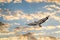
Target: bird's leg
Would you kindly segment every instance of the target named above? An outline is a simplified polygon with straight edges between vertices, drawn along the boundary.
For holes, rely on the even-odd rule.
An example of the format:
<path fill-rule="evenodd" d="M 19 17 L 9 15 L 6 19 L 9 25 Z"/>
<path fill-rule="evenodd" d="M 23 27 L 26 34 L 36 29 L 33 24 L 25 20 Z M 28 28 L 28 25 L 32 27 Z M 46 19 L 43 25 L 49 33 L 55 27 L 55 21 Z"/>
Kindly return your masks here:
<path fill-rule="evenodd" d="M 42 27 L 40 23 L 39 26 L 40 27 Z"/>

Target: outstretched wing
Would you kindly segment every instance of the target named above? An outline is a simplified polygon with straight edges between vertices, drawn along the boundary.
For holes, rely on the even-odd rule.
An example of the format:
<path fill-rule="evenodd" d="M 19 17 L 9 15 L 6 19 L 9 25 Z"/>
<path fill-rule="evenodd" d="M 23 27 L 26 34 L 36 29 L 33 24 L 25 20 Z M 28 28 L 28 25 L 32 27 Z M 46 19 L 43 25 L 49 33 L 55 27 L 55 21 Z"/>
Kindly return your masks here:
<path fill-rule="evenodd" d="M 49 16 L 46 17 L 38 21 L 39 24 L 41 24 L 45 22 L 49 17 Z"/>
<path fill-rule="evenodd" d="M 34 22 L 32 23 L 27 24 L 30 26 L 36 26 L 38 24 Z"/>
<path fill-rule="evenodd" d="M 28 24 L 30 26 L 36 26 L 38 22 L 36 21 L 33 22 Z"/>

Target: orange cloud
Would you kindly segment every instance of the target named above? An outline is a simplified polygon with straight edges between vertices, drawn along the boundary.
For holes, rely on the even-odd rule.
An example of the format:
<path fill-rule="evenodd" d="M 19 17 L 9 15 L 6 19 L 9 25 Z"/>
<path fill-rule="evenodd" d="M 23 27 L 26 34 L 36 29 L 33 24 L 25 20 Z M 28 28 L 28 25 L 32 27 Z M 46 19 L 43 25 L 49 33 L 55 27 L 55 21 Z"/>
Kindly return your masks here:
<path fill-rule="evenodd" d="M 2 17 L 6 20 L 10 20 L 19 19 L 18 15 L 17 17 L 16 17 L 12 15 L 8 16 L 4 16 Z"/>
<path fill-rule="evenodd" d="M 13 0 L 0 0 L 0 2 L 7 3 L 9 3 Z"/>
<path fill-rule="evenodd" d="M 36 3 L 43 2 L 53 2 L 60 3 L 60 0 L 24 0 L 29 3 L 36 2 Z M 2 2 L 7 3 L 5 2 L 9 3 L 13 0 L 0 0 L 0 2 Z M 22 0 L 14 0 L 14 3 L 22 3 Z"/>
<path fill-rule="evenodd" d="M 23 19 L 27 19 L 27 21 L 31 20 L 35 18 L 40 19 L 42 18 L 46 16 L 44 14 L 40 14 L 40 12 L 36 14 L 27 14 L 20 10 L 17 10 L 13 12 L 14 15 L 13 16 L 11 11 L 7 10 L 5 11 L 9 14 L 7 15 L 1 14 L 0 13 L 1 17 L 2 15 L 5 20 L 14 20 Z M 43 17 L 43 15 L 44 15 L 44 16 Z M 40 18 L 40 17 L 41 17 L 41 18 Z"/>
<path fill-rule="evenodd" d="M 0 2 L 5 2 L 5 0 L 0 0 Z"/>
<path fill-rule="evenodd" d="M 5 0 L 9 3 L 13 0 Z"/>
<path fill-rule="evenodd" d="M 43 1 L 46 2 L 53 2 L 60 3 L 60 0 L 24 0 L 29 3 L 36 2 L 36 3 L 43 2 Z"/>
<path fill-rule="evenodd" d="M 38 3 L 46 0 L 25 0 L 25 1 L 30 3 L 34 2 Z"/>
<path fill-rule="evenodd" d="M 33 1 L 31 0 L 24 0 L 27 2 L 31 3 Z"/>
<path fill-rule="evenodd" d="M 24 0 L 29 3 L 35 2 L 38 3 L 46 0 Z"/>

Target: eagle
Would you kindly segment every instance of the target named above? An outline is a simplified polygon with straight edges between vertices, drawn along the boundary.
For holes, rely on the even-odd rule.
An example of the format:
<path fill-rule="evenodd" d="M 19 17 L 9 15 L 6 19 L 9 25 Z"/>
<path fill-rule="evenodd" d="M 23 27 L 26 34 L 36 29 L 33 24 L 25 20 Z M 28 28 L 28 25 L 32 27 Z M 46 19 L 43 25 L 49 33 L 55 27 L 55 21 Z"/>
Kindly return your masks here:
<path fill-rule="evenodd" d="M 46 17 L 41 19 L 37 21 L 35 21 L 31 23 L 30 23 L 26 25 L 33 26 L 39 25 L 37 26 L 42 27 L 41 24 L 45 22 L 49 17 L 49 16 Z"/>

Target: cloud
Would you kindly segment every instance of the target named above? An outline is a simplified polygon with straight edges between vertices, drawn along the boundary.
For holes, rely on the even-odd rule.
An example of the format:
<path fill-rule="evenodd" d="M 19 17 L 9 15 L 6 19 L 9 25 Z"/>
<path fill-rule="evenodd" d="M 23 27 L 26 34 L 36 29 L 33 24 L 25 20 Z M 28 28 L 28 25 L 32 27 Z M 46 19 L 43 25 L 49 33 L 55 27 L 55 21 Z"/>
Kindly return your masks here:
<path fill-rule="evenodd" d="M 22 0 L 14 0 L 14 3 L 22 3 Z"/>
<path fill-rule="evenodd" d="M 40 36 L 39 34 L 39 37 L 37 37 L 33 35 L 27 34 L 29 35 L 25 34 L 21 35 L 21 34 L 17 36 L 12 36 L 1 38 L 0 39 L 1 40 L 20 40 L 18 39 L 22 40 L 26 39 L 24 40 L 59 40 L 60 38 L 58 38 L 51 36 Z"/>
<path fill-rule="evenodd" d="M 59 0 L 25 0 L 26 2 L 30 3 L 37 2 L 35 3 L 44 2 L 54 2 L 59 4 L 60 2 Z M 13 1 L 11 0 L 0 0 L 0 2 L 7 3 L 9 3 Z M 12 2 L 17 3 L 22 3 L 22 0 L 15 0 Z"/>
<path fill-rule="evenodd" d="M 54 12 L 49 13 L 51 12 L 43 12 L 45 16 L 50 15 L 50 18 L 52 18 L 57 21 L 60 22 L 60 20 L 59 16 L 57 16 L 55 15 L 60 13 L 56 13 L 59 11 L 56 11 Z"/>
<path fill-rule="evenodd" d="M 16 25 L 20 25 L 20 23 L 15 23 L 17 22 L 13 23 Z"/>
<path fill-rule="evenodd" d="M 46 1 L 51 2 L 60 3 L 60 1 L 58 0 L 48 0 Z"/>
<path fill-rule="evenodd" d="M 0 2 L 5 2 L 5 0 L 0 0 Z"/>
<path fill-rule="evenodd" d="M 52 34 L 56 34 L 60 33 L 60 31 L 54 31 L 56 32 L 52 32 Z"/>
<path fill-rule="evenodd" d="M 56 10 L 60 10 L 60 7 L 56 5 L 46 5 L 44 8 L 50 11 L 58 9 Z"/>
<path fill-rule="evenodd" d="M 53 16 L 51 17 L 60 22 L 60 18 L 57 16 Z"/>
<path fill-rule="evenodd" d="M 7 10 L 6 12 L 8 12 L 8 15 L 1 14 L 0 13 L 1 17 L 2 15 L 5 20 L 10 20 L 8 21 L 12 20 L 16 20 L 25 19 L 28 21 L 33 20 L 36 18 L 37 19 L 41 19 L 49 15 L 50 15 L 50 18 L 54 18 L 55 20 L 60 21 L 59 17 L 54 15 L 58 13 L 54 12 L 51 12 L 53 13 L 47 12 L 42 12 L 44 13 L 38 12 L 35 14 L 34 13 L 30 14 L 24 13 L 23 11 L 19 10 L 14 11 L 12 12 Z M 20 31 L 23 29 L 24 29 L 25 32 L 29 30 L 35 30 L 39 31 L 40 30 L 45 30 L 43 29 L 48 30 L 52 30 L 56 28 L 55 26 L 49 26 L 40 28 L 39 27 L 37 28 L 31 27 L 32 28 L 22 28 L 22 29 L 20 27 Z M 18 25 L 20 24 L 16 23 L 14 24 Z M 21 27 L 22 27 L 22 26 L 21 25 Z"/>
<path fill-rule="evenodd" d="M 0 33 L 0 36 L 7 35 L 15 34 L 15 32 L 9 32 L 5 33 Z"/>
<path fill-rule="evenodd" d="M 22 32 L 20 31 L 24 32 L 28 32 L 30 30 L 36 30 L 37 31 L 46 29 L 44 30 L 51 30 L 57 28 L 54 26 L 49 26 L 40 28 L 38 27 L 39 28 L 29 27 L 31 28 L 23 27 L 21 25 L 21 29 L 19 26 L 19 29 L 15 29 L 14 31 L 6 33 L 0 33 L 1 36 L 1 34 L 4 35 L 16 34 L 18 32 Z M 43 32 L 37 33 L 33 33 L 33 35 L 45 35 L 47 33 L 45 32 L 41 31 Z M 58 32 L 52 32 L 55 33 L 60 33 L 60 31 L 56 31 Z"/>
<path fill-rule="evenodd" d="M 60 33 L 59 29 L 58 31 L 55 31 L 50 34 L 55 34 L 56 32 L 56 34 Z M 56 25 L 58 26 L 55 26 L 55 28 L 60 28 L 60 25 Z"/>
<path fill-rule="evenodd" d="M 23 19 L 27 19 L 27 21 L 32 20 L 35 18 L 39 19 L 43 18 L 47 15 L 41 14 L 39 13 L 41 12 L 37 12 L 37 14 L 27 14 L 20 10 L 17 10 L 12 12 L 8 10 L 6 10 L 6 13 L 9 15 L 1 14 L 3 13 L 0 14 L 4 19 L 5 20 L 16 20 Z M 44 15 L 44 16 L 43 17 L 43 15 Z M 40 17 L 41 17 L 42 18 L 40 18 Z"/>
<path fill-rule="evenodd" d="M 60 25 L 57 25 L 59 26 L 55 26 L 58 28 L 60 28 Z"/>
<path fill-rule="evenodd" d="M 29 3 L 36 2 L 36 3 L 43 2 L 53 2 L 60 3 L 60 1 L 58 0 L 24 0 Z"/>
<path fill-rule="evenodd" d="M 18 39 L 23 40 L 25 39 L 26 40 L 60 40 L 58 38 L 50 36 L 42 36 L 38 35 L 40 36 L 36 38 L 35 36 L 29 34 L 27 35 L 27 34 L 25 34 L 23 35 L 15 36 L 11 36 L 3 38 L 0 38 L 0 40 L 20 40 Z M 25 35 L 27 36 L 23 36 Z M 29 35 L 31 35 L 29 36 L 28 36 Z"/>
<path fill-rule="evenodd" d="M 0 38 L 0 40 L 19 40 L 19 38 L 15 36 L 10 36 L 8 37 Z"/>
<path fill-rule="evenodd" d="M 12 0 L 6 0 L 6 2 L 10 3 Z"/>
<path fill-rule="evenodd" d="M 54 26 L 47 26 L 46 28 L 47 30 L 51 30 L 57 28 Z"/>
<path fill-rule="evenodd" d="M 20 10 L 13 11 L 13 12 L 8 9 L 6 9 L 6 11 L 7 15 L 6 15 L 2 13 L 0 15 L 1 16 L 5 19 L 3 20 L 13 20 L 26 19 L 28 21 L 36 19 L 38 19 L 38 20 L 47 16 L 50 15 L 50 18 L 53 18 L 58 21 L 60 20 L 58 16 L 55 16 L 55 14 L 59 14 L 58 13 L 54 11 L 55 12 L 44 12 L 40 13 L 42 12 L 37 12 L 36 14 L 32 13 L 34 14 L 28 14 Z M 1 10 L 2 10 L 2 9 L 1 8 Z M 4 12 L 4 11 L 3 10 L 3 12 Z"/>
<path fill-rule="evenodd" d="M 7 20 L 11 20 L 20 19 L 18 18 L 20 17 L 11 15 L 9 16 L 4 16 L 2 17 Z"/>
<path fill-rule="evenodd" d="M 8 33 L 9 32 L 8 28 L 12 25 L 8 24 L 5 23 L 4 25 L 0 26 L 0 32 L 3 33 Z"/>
<path fill-rule="evenodd" d="M 2 2 L 5 3 L 9 3 L 13 0 L 0 0 L 1 4 Z"/>
<path fill-rule="evenodd" d="M 41 37 L 37 40 L 57 40 L 57 38 L 56 37 L 48 36 L 39 36 Z"/>
<path fill-rule="evenodd" d="M 43 2 L 49 2 L 46 0 L 24 0 L 29 3 L 36 2 L 36 3 Z"/>
<path fill-rule="evenodd" d="M 50 8 L 48 8 L 46 9 L 52 11 L 54 9 Z"/>
<path fill-rule="evenodd" d="M 51 26 L 43 27 L 42 28 L 38 27 L 34 28 L 33 26 L 28 28 L 29 27 L 24 27 L 20 26 L 20 27 L 17 28 L 19 29 L 15 28 L 14 31 L 15 32 L 20 32 L 18 31 L 28 32 L 30 29 L 30 31 L 37 30 L 35 31 L 44 30 L 53 30 L 57 28 L 55 26 Z"/>
<path fill-rule="evenodd" d="M 54 0 L 54 2 L 58 3 L 59 4 L 60 4 L 60 0 Z"/>
<path fill-rule="evenodd" d="M 36 31 L 41 30 L 45 30 L 43 29 L 48 30 L 52 30 L 57 28 L 54 26 L 49 26 L 45 27 L 45 26 L 41 28 L 38 27 L 36 28 L 33 27 L 28 29 L 29 30 L 38 30 Z"/>
<path fill-rule="evenodd" d="M 4 19 L 5 20 L 15 20 L 16 18 L 16 20 L 20 19 L 21 16 L 18 11 L 18 14 L 17 12 L 13 13 L 15 12 L 12 13 L 11 11 L 7 10 L 6 9 L 6 13 L 8 13 L 8 15 L 2 14 L 3 13 L 0 14 Z M 3 12 L 4 12 L 4 11 L 3 10 Z M 12 15 L 13 14 L 15 15 Z"/>
<path fill-rule="evenodd" d="M 42 32 L 38 33 L 33 33 L 33 35 L 45 35 L 47 33 L 45 32 Z"/>
<path fill-rule="evenodd" d="M 6 8 L 6 13 L 8 13 L 8 15 L 2 14 L 1 12 L 0 16 L 4 16 L 2 17 L 6 20 L 13 20 L 18 19 L 16 20 L 21 19 L 19 18 L 23 15 L 19 14 L 19 12 L 21 13 L 23 11 L 18 11 L 12 13 L 12 12 L 7 9 Z M 13 14 L 15 15 L 12 15 Z"/>
<path fill-rule="evenodd" d="M 60 33 L 60 31 L 56 31 L 55 33 Z"/>
<path fill-rule="evenodd" d="M 58 26 L 46 26 L 48 27 L 43 26 L 41 29 L 40 27 L 34 28 L 33 26 L 28 28 L 29 27 L 24 27 L 20 26 L 19 29 L 16 29 L 15 27 L 14 31 L 15 33 L 23 31 L 22 32 L 35 31 L 33 30 L 38 31 L 42 30 L 43 31 L 38 33 L 39 34 L 33 34 L 36 35 L 45 35 L 46 34 L 43 30 L 46 30 L 44 31 L 49 30 L 47 31 L 51 30 L 49 31 L 56 29 L 56 27 L 59 28 Z M 51 34 L 60 32 L 60 31 L 56 32 L 51 32 Z"/>
<path fill-rule="evenodd" d="M 13 1 L 13 3 L 22 3 L 22 0 L 14 0 L 15 1 L 12 0 L 0 0 L 1 3 L 11 3 Z"/>
<path fill-rule="evenodd" d="M 35 2 L 38 3 L 38 2 L 42 2 L 44 0 L 24 0 L 29 3 Z"/>

